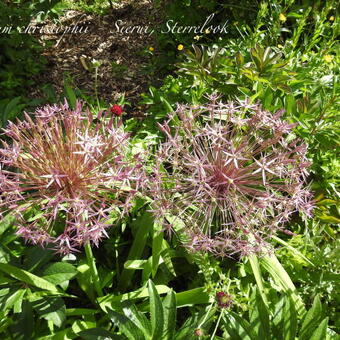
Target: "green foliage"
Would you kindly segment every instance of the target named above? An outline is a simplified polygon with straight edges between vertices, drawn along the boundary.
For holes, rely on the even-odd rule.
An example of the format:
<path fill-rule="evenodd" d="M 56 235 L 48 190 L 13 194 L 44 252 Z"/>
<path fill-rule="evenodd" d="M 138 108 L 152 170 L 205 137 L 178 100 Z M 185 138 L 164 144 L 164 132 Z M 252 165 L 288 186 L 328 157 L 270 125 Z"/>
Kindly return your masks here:
<path fill-rule="evenodd" d="M 119 313 L 107 308 L 108 314 L 113 323 L 117 325 L 119 329 L 127 338 L 132 340 L 139 339 L 182 340 L 195 338 L 195 330 L 199 329 L 206 333 L 208 332 L 215 310 L 210 308 L 207 315 L 201 314 L 187 319 L 181 327 L 177 330 L 176 323 L 176 294 L 171 290 L 169 290 L 164 300 L 162 301 L 155 286 L 151 280 L 148 280 L 148 287 L 150 319 L 147 319 L 144 313 L 138 311 L 135 305 L 127 304 L 122 308 L 124 313 Z"/>
<path fill-rule="evenodd" d="M 16 222 L 10 214 L 4 215 L 0 223 L 0 339 L 169 339 L 297 339 L 330 340 L 338 338 L 335 332 L 340 327 L 336 311 L 340 302 L 338 291 L 339 244 L 337 226 L 340 222 L 339 161 L 337 155 L 339 144 L 339 59 L 337 45 L 339 26 L 335 1 L 263 1 L 177 0 L 173 1 L 153 1 L 154 6 L 162 13 L 163 30 L 168 19 L 183 25 L 201 25 L 210 13 L 216 13 L 211 24 L 218 25 L 228 20 L 228 33 L 224 35 L 202 33 L 197 40 L 194 33 L 156 34 L 155 57 L 150 68 L 161 75 L 167 74 L 160 87 L 150 86 L 148 93 L 143 95 L 141 103 L 147 107 L 147 118 L 141 122 L 134 118 L 125 121 L 126 128 L 134 137 L 134 151 L 156 148 L 160 137 L 157 124 L 176 108 L 176 103 L 189 103 L 199 105 L 206 102 L 207 95 L 217 92 L 223 100 L 239 98 L 260 101 L 264 108 L 274 112 L 283 109 L 285 120 L 298 124 L 293 132 L 308 143 L 311 166 L 310 184 L 315 194 L 316 207 L 313 218 L 305 222 L 295 215 L 287 227 L 294 235 L 281 234 L 271 239 L 276 248 L 272 256 L 218 259 L 202 253 L 188 253 L 181 245 L 182 236 L 178 228 L 169 237 L 154 220 L 147 196 L 132 203 L 130 215 L 121 221 L 112 215 L 113 226 L 108 229 L 109 237 L 96 248 L 62 258 L 49 250 L 23 244 L 15 234 Z M 54 103 L 60 99 L 49 86 L 44 87 L 44 98 L 29 102 L 24 97 L 24 90 L 32 85 L 31 77 L 41 71 L 43 63 L 39 56 L 41 48 L 33 36 L 15 32 L 0 35 L 1 127 L 21 114 L 24 108 L 36 106 L 46 100 Z M 42 10 L 46 16 L 53 10 L 57 14 L 69 5 L 76 9 L 102 13 L 110 7 L 109 2 L 89 1 L 66 1 L 53 8 L 56 1 L 20 1 L 0 3 L 1 29 L 7 25 L 25 26 Z M 76 83 L 70 77 L 65 83 L 63 96 L 74 106 L 78 97 L 85 100 L 93 112 L 108 109 L 109 103 L 100 102 L 97 80 L 92 94 L 86 94 L 77 89 Z M 216 292 L 224 292 L 232 297 L 230 309 L 217 308 Z M 113 76 L 120 79 L 127 70 L 123 66 L 112 63 Z M 95 78 L 100 64 L 93 63 L 90 70 Z M 130 105 L 123 95 L 117 104 Z M 40 213 L 38 207 L 29 216 L 33 219 Z M 177 44 L 184 44 L 184 51 L 177 51 Z"/>
<path fill-rule="evenodd" d="M 236 313 L 229 311 L 223 314 L 223 325 L 226 330 L 224 337 L 226 339 L 246 339 L 285 340 L 336 339 L 335 334 L 327 328 L 328 322 L 328 317 L 325 318 L 319 298 L 315 297 L 313 305 L 305 314 L 303 318 L 298 317 L 297 307 L 290 295 L 284 295 L 269 307 L 264 304 L 258 290 L 254 288 L 250 301 L 250 308 L 247 317 L 241 317 Z"/>
<path fill-rule="evenodd" d="M 42 12 L 46 13 L 60 0 L 46 1 L 32 1 L 0 2 L 0 21 L 1 25 L 0 34 L 0 48 L 2 52 L 0 59 L 0 64 L 1 68 L 0 75 L 1 99 L 8 97 L 14 97 L 24 93 L 28 86 L 33 86 L 32 77 L 40 72 L 44 63 L 44 60 L 41 55 L 42 48 L 36 38 L 32 35 L 25 32 L 26 28 L 31 24 L 32 19 Z"/>

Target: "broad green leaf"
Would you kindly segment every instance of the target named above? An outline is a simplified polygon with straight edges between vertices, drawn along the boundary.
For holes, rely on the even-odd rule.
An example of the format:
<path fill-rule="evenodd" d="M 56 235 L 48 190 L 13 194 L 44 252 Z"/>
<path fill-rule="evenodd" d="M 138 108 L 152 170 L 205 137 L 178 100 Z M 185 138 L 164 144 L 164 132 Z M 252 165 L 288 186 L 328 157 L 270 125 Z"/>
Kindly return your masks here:
<path fill-rule="evenodd" d="M 145 284 L 150 277 L 152 272 L 152 257 L 151 255 L 147 261 L 146 261 L 142 274 L 142 283 Z"/>
<path fill-rule="evenodd" d="M 154 228 L 152 246 L 152 277 L 154 278 L 156 274 L 159 264 L 160 256 L 162 249 L 163 236 L 163 232 L 160 232 L 156 226 L 156 224 L 154 224 Z"/>
<path fill-rule="evenodd" d="M 117 335 L 115 335 L 104 329 L 98 328 L 93 328 L 85 330 L 84 330 L 78 333 L 78 336 L 85 340 L 111 340 L 109 339 L 117 340 L 121 339 L 121 336 Z"/>
<path fill-rule="evenodd" d="M 172 340 L 176 329 L 176 316 L 177 312 L 176 303 L 176 296 L 172 289 L 171 291 L 169 291 L 167 295 L 163 301 L 164 326 L 163 335 L 164 339 L 167 340 Z"/>
<path fill-rule="evenodd" d="M 4 309 L 8 309 L 12 307 L 14 305 L 21 301 L 26 293 L 26 289 L 17 289 L 12 295 L 8 297 L 6 302 L 5 305 Z M 21 311 L 21 304 L 20 302 L 20 308 L 19 308 Z"/>
<path fill-rule="evenodd" d="M 257 255 L 252 255 L 248 257 L 254 276 L 256 281 L 259 292 L 263 300 L 264 304 L 268 307 L 268 301 L 265 292 L 265 288 L 264 288 L 262 276 L 260 267 L 258 259 L 256 256 Z"/>
<path fill-rule="evenodd" d="M 151 280 L 149 280 L 148 283 L 148 287 L 150 303 L 150 312 L 152 331 L 152 339 L 157 340 L 161 338 L 163 332 L 164 322 L 164 316 L 162 303 L 159 295 L 155 286 Z"/>
<path fill-rule="evenodd" d="M 9 228 L 12 226 L 15 220 L 15 217 L 13 215 L 9 214 L 7 214 L 0 222 L 0 236 Z"/>
<path fill-rule="evenodd" d="M 274 254 L 269 256 L 269 255 L 261 257 L 260 262 L 273 278 L 277 285 L 278 285 L 289 295 L 290 295 L 294 302 L 298 315 L 303 316 L 306 310 L 304 304 L 288 274 L 281 264 L 278 260 Z"/>
<path fill-rule="evenodd" d="M 106 309 L 107 312 L 109 317 L 114 324 L 119 327 L 120 331 L 130 340 L 145 340 L 144 336 L 140 329 L 128 318 L 124 315 L 120 314 L 115 311 L 114 311 L 109 308 Z"/>
<path fill-rule="evenodd" d="M 110 294 L 103 297 L 99 297 L 97 300 L 101 308 L 105 311 L 106 311 L 106 307 L 111 307 L 115 305 L 119 304 L 123 301 L 128 300 L 130 301 L 135 299 L 144 298 L 149 296 L 148 288 L 146 286 L 135 291 L 119 295 L 114 295 Z M 157 285 L 156 287 L 158 294 L 164 294 L 170 291 L 170 288 L 164 285 Z"/>
<path fill-rule="evenodd" d="M 322 306 L 318 294 L 314 299 L 312 307 L 309 309 L 304 318 L 302 324 L 301 329 L 299 335 L 300 340 L 305 340 L 309 339 L 312 333 L 320 323 L 322 316 Z"/>
<path fill-rule="evenodd" d="M 136 235 L 134 235 L 134 240 L 129 252 L 127 260 L 139 260 L 145 247 L 147 238 L 149 233 L 152 229 L 154 220 L 153 215 L 149 212 L 145 212 L 142 216 L 137 219 L 134 223 L 137 227 Z M 118 286 L 118 290 L 122 291 L 126 290 L 127 286 L 127 282 L 131 282 L 132 277 L 135 271 L 128 269 L 124 268 L 119 279 Z"/>
<path fill-rule="evenodd" d="M 313 333 L 310 339 L 311 340 L 321 340 L 326 339 L 326 334 L 328 321 L 328 317 L 326 317 L 319 325 L 318 327 Z"/>
<path fill-rule="evenodd" d="M 66 319 L 66 313 L 65 315 L 66 308 L 63 300 L 59 297 L 48 297 L 46 298 L 41 298 L 38 300 L 32 302 L 32 306 L 35 311 L 43 318 L 47 320 L 52 321 L 55 326 L 60 327 Z"/>
<path fill-rule="evenodd" d="M 75 93 L 70 85 L 66 84 L 65 85 L 65 90 L 67 98 L 69 102 L 71 108 L 75 108 L 76 106 L 76 97 Z"/>
<path fill-rule="evenodd" d="M 283 245 L 288 249 L 290 250 L 302 259 L 311 265 L 314 266 L 314 264 L 305 256 L 298 250 L 290 245 L 286 242 L 280 238 L 275 236 L 272 236 L 272 239 L 279 243 Z"/>
<path fill-rule="evenodd" d="M 147 264 L 147 260 L 129 260 L 124 263 L 124 268 L 126 269 L 139 270 L 143 270 L 145 267 L 146 262 Z"/>
<path fill-rule="evenodd" d="M 294 306 L 294 302 L 292 300 L 289 296 L 285 296 L 285 301 L 283 313 L 283 339 L 286 340 L 294 340 L 297 329 L 297 313 Z"/>
<path fill-rule="evenodd" d="M 254 333 L 250 324 L 244 319 L 237 315 L 237 314 L 230 311 L 227 311 L 223 316 L 224 322 L 225 320 L 224 325 L 226 328 L 229 334 L 232 338 L 234 340 L 258 340 L 257 336 Z"/>
<path fill-rule="evenodd" d="M 73 322 L 72 327 L 72 331 L 77 334 L 82 331 L 93 328 L 95 328 L 96 325 L 95 322 L 87 322 L 83 320 L 77 320 Z"/>
<path fill-rule="evenodd" d="M 151 324 L 150 322 L 142 312 L 138 311 L 137 307 L 135 305 L 131 305 L 127 307 L 123 307 L 123 311 L 126 317 L 127 317 L 134 323 L 138 326 L 138 327 L 143 333 L 146 339 L 151 339 L 152 337 L 152 329 Z"/>
<path fill-rule="evenodd" d="M 282 298 L 276 303 L 275 308 L 274 315 L 272 321 L 272 332 L 274 336 L 274 339 L 278 339 L 279 340 L 283 339 L 283 328 L 284 308 L 284 304 L 285 302 L 284 297 L 280 297 Z"/>
<path fill-rule="evenodd" d="M 198 304 L 202 304 L 209 303 L 209 294 L 206 292 L 204 287 L 201 287 L 190 290 L 184 291 L 185 292 L 176 293 L 176 295 L 177 307 L 181 307 L 193 305 Z"/>
<path fill-rule="evenodd" d="M 269 317 L 269 313 L 268 309 L 264 303 L 259 291 L 258 286 L 253 291 L 251 298 L 250 304 L 251 306 L 249 310 L 250 319 L 250 323 L 254 330 L 254 332 L 258 334 L 259 338 L 266 340 L 271 340 L 270 331 Z"/>
<path fill-rule="evenodd" d="M 172 263 L 171 256 L 172 258 L 172 250 L 169 246 L 168 242 L 163 238 L 162 248 L 162 252 L 161 255 L 166 267 L 172 275 L 176 276 L 176 271 L 175 273 L 174 267 Z"/>
<path fill-rule="evenodd" d="M 44 270 L 43 274 L 43 278 L 48 281 L 56 285 L 62 283 L 71 279 L 77 275 L 78 273 L 77 269 L 72 265 L 68 263 L 62 262 L 58 262 L 50 265 Z"/>
<path fill-rule="evenodd" d="M 59 293 L 59 291 L 57 287 L 48 281 L 26 271 L 8 264 L 0 263 L 0 270 L 20 281 L 41 289 L 47 290 L 55 293 Z"/>
<path fill-rule="evenodd" d="M 79 308 L 71 308 L 66 310 L 65 312 L 67 316 L 79 316 L 90 315 L 94 315 L 100 312 L 100 310 L 93 309 Z"/>

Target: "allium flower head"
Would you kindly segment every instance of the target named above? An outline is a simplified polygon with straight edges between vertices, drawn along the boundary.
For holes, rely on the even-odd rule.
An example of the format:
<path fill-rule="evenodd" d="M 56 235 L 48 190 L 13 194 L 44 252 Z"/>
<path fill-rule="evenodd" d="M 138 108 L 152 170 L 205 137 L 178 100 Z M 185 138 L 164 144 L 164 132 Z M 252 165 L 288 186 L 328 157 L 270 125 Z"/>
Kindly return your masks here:
<path fill-rule="evenodd" d="M 261 252 L 267 248 L 267 240 L 279 229 L 283 228 L 294 212 L 301 211 L 309 215 L 312 209 L 311 193 L 303 187 L 307 174 L 306 146 L 292 136 L 291 131 L 294 125 L 286 122 L 280 118 L 282 111 L 275 114 L 262 110 L 259 105 L 253 105 L 243 102 L 225 104 L 217 102 L 216 97 L 208 106 L 199 108 L 179 106 L 177 110 L 161 128 L 167 140 L 162 144 L 156 157 L 156 164 L 153 183 L 154 207 L 153 211 L 170 231 L 174 224 L 181 225 L 190 239 L 188 246 L 194 250 L 210 251 L 220 256 L 230 256 L 235 253 L 242 255 Z"/>
<path fill-rule="evenodd" d="M 89 111 L 84 111 L 79 101 L 75 110 L 70 109 L 67 103 L 59 106 L 47 106 L 36 111 L 34 121 L 25 113 L 25 120 L 9 124 L 4 134 L 11 140 L 7 143 L 3 140 L 3 147 L 0 151 L 0 160 L 1 164 L 0 183 L 1 196 L 0 207 L 10 210 L 17 215 L 19 224 L 18 234 L 35 244 L 45 245 L 53 242 L 60 253 L 68 253 L 76 250 L 86 242 L 91 242 L 97 245 L 102 236 L 107 236 L 105 229 L 110 225 L 106 223 L 111 212 L 115 212 L 117 216 L 126 213 L 143 180 L 140 155 L 131 155 L 128 136 L 112 116 L 108 118 L 100 112 L 96 118 Z"/>

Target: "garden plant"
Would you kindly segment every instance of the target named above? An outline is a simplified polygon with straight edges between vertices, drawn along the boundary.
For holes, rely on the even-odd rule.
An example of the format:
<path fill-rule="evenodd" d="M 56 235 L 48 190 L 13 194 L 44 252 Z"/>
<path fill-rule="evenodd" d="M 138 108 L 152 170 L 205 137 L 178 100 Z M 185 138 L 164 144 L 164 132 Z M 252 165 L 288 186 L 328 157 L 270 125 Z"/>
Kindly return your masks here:
<path fill-rule="evenodd" d="M 340 223 L 339 154 L 340 137 L 339 110 L 339 19 L 335 0 L 212 1 L 176 0 L 157 0 L 138 3 L 131 1 L 17 0 L 0 3 L 0 102 L 1 124 L 0 170 L 0 339 L 33 340 L 105 339 L 154 340 L 228 339 L 233 340 L 339 340 L 339 256 L 338 227 Z M 136 71 L 128 50 L 124 54 L 131 62 L 111 56 L 120 50 L 126 36 L 100 60 L 76 53 L 83 74 L 66 73 L 61 77 L 62 91 L 47 81 L 54 60 L 49 56 L 68 43 L 65 36 L 48 39 L 38 34 L 25 34 L 17 29 L 7 32 L 9 25 L 16 27 L 76 23 L 73 14 L 83 15 L 102 25 L 114 24 L 117 19 L 128 20 L 129 14 L 144 8 L 152 29 L 138 57 L 145 61 Z M 99 44 L 100 34 L 93 31 L 86 38 L 94 50 L 82 52 L 92 55 L 111 42 L 106 40 Z M 136 100 L 124 86 L 131 81 L 138 89 L 141 78 L 150 82 Z M 102 89 L 110 86 L 123 90 L 112 94 L 110 103 Z M 136 45 L 145 37 L 130 35 Z M 107 66 L 114 75 L 107 81 Z M 177 27 L 196 27 L 183 32 Z M 177 22 L 176 29 L 163 30 Z"/>

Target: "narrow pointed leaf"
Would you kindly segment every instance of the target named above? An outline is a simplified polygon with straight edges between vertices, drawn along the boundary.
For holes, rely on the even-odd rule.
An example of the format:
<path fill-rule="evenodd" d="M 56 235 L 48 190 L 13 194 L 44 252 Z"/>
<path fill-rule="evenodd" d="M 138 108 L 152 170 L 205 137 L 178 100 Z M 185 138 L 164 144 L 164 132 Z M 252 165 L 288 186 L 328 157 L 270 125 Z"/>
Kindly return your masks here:
<path fill-rule="evenodd" d="M 176 305 L 176 297 L 175 293 L 171 290 L 167 295 L 164 300 L 163 303 L 164 321 L 164 325 L 163 336 L 165 340 L 172 340 L 173 338 L 176 327 L 176 316 L 177 312 Z"/>
<path fill-rule="evenodd" d="M 163 332 L 164 320 L 163 308 L 161 300 L 158 294 L 155 286 L 151 280 L 149 280 L 148 283 L 148 288 L 150 299 L 150 314 L 151 318 L 152 334 L 152 339 L 157 340 L 161 339 L 162 333 Z"/>
<path fill-rule="evenodd" d="M 118 313 L 108 308 L 107 309 L 108 315 L 111 320 L 115 325 L 119 327 L 120 331 L 130 340 L 145 340 L 144 336 L 142 332 L 129 318 L 124 315 Z"/>
<path fill-rule="evenodd" d="M 46 280 L 37 276 L 26 271 L 8 264 L 0 263 L 0 270 L 20 281 L 41 289 L 47 290 L 55 293 L 59 293 L 59 291 L 57 287 L 53 284 Z"/>

